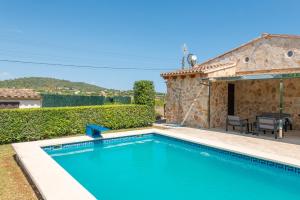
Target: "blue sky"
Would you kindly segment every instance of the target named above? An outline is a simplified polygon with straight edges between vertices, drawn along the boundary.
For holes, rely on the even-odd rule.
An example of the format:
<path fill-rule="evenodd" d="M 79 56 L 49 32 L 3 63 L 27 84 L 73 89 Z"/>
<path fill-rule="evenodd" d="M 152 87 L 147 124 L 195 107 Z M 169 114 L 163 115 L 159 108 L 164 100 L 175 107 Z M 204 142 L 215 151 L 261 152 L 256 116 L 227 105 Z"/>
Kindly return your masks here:
<path fill-rule="evenodd" d="M 130 0 L 126 1 L 58 0 L 47 1 L 13 0 L 0 1 L 0 59 L 8 59 L 83 65 L 122 67 L 176 69 L 179 68 L 182 54 L 181 47 L 183 43 L 187 44 L 190 52 L 197 54 L 200 62 L 226 51 L 259 36 L 262 32 L 277 33 L 300 34 L 300 1 L 294 0 L 261 0 L 191 1 L 176 1 L 166 0 L 136 1 Z M 165 91 L 165 83 L 159 75 L 161 71 L 88 69 L 53 66 L 18 64 L 0 62 L 0 79 L 5 79 L 29 76 L 39 76 L 59 78 L 75 81 L 82 81 L 105 87 L 119 89 L 131 89 L 134 81 L 142 79 L 153 80 L 157 91 Z"/>

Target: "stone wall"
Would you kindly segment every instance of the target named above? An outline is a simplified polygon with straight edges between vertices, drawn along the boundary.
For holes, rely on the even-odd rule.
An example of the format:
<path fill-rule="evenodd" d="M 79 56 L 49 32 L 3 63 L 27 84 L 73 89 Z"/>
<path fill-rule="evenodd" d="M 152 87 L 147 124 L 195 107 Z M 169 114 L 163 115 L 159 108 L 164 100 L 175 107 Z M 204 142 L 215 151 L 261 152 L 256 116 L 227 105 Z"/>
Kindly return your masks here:
<path fill-rule="evenodd" d="M 279 112 L 279 80 L 257 80 L 253 81 L 237 81 L 235 84 L 235 111 L 236 115 L 249 119 L 253 121 L 257 115 L 259 115 L 265 112 Z M 300 117 L 298 116 L 300 113 L 300 79 L 293 79 L 287 80 L 287 78 L 284 82 L 284 108 L 283 112 L 291 114 L 293 120 L 294 128 L 300 130 Z"/>
<path fill-rule="evenodd" d="M 167 82 L 166 110 L 166 114 L 167 122 L 180 124 L 185 119 L 184 125 L 192 127 L 197 127 L 208 128 L 208 86 L 202 84 L 208 83 L 202 81 L 198 78 L 192 78 L 188 76 L 184 78 L 169 79 Z"/>
<path fill-rule="evenodd" d="M 218 82 L 213 82 L 211 83 L 211 87 L 210 114 L 210 124 L 211 128 L 217 128 L 221 127 L 224 128 L 226 124 L 227 111 L 228 93 L 228 82 L 222 81 Z"/>
<path fill-rule="evenodd" d="M 166 117 L 168 122 L 180 124 L 187 115 L 184 125 L 191 127 L 197 127 L 208 128 L 208 86 L 200 84 L 202 83 L 198 78 L 187 77 L 183 79 L 180 78 L 168 80 L 167 84 L 168 86 L 166 110 Z M 256 116 L 261 114 L 264 112 L 279 112 L 279 80 L 244 80 L 232 82 L 235 86 L 235 114 L 243 118 L 247 118 L 254 122 Z M 210 116 L 210 124 L 211 128 L 225 128 L 226 123 L 228 98 L 227 92 L 228 90 L 228 82 L 224 81 L 211 82 Z M 293 120 L 294 128 L 300 130 L 300 79 L 286 79 L 284 82 L 284 112 L 291 114 Z M 186 113 L 190 110 L 189 114 Z"/>
<path fill-rule="evenodd" d="M 168 89 L 166 99 L 166 114 L 167 122 L 180 124 L 184 119 L 186 115 L 186 119 L 184 125 L 191 127 L 197 127 L 208 128 L 208 87 L 200 83 L 208 83 L 203 82 L 196 78 L 187 77 L 184 79 L 179 78 L 175 79 L 171 79 L 167 81 L 167 87 Z M 210 124 L 212 128 L 219 127 L 225 127 L 225 125 L 227 114 L 227 89 L 228 83 L 224 81 L 225 82 L 214 82 L 211 84 L 210 117 Z M 189 114 L 186 113 L 190 110 Z"/>
<path fill-rule="evenodd" d="M 279 112 L 279 80 L 257 80 L 253 81 L 237 81 L 235 84 L 235 114 L 243 118 L 248 118 L 254 121 L 256 116 L 261 114 L 264 112 Z"/>
<path fill-rule="evenodd" d="M 237 73 L 241 73 L 250 71 L 261 70 L 274 70 L 273 74 L 277 70 L 299 68 L 300 66 L 300 38 L 288 38 L 272 37 L 259 39 L 258 41 L 242 47 L 234 51 L 225 54 L 209 61 L 204 64 L 212 64 L 218 62 L 228 62 L 228 61 L 237 63 L 236 69 L 235 69 Z M 294 55 L 291 57 L 287 56 L 288 51 L 293 51 Z M 221 73 L 216 76 L 226 76 L 226 73 Z M 247 57 L 250 59 L 247 63 L 245 60 Z"/>
<path fill-rule="evenodd" d="M 300 79 L 292 79 L 288 80 L 284 80 L 284 108 L 283 112 L 289 113 L 293 115 L 292 116 L 294 127 L 295 129 L 300 130 L 300 115 L 299 117 L 300 111 Z"/>

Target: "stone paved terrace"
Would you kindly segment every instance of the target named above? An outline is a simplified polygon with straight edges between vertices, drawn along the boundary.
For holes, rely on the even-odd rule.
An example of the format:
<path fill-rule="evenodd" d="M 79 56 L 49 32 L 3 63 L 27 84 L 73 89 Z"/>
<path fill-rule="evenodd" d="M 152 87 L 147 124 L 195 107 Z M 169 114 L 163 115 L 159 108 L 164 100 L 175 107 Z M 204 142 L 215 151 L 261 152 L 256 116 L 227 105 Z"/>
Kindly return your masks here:
<path fill-rule="evenodd" d="M 203 144 L 206 144 L 210 146 L 220 147 L 225 149 L 229 149 L 233 151 L 240 152 L 250 155 L 254 155 L 261 158 L 268 158 L 269 160 L 280 161 L 284 163 L 291 163 L 295 166 L 300 167 L 300 131 L 289 131 L 285 134 L 285 138 L 276 140 L 271 133 L 265 135 L 261 133 L 259 136 L 255 135 L 229 131 L 227 132 L 221 129 L 209 129 L 211 130 L 182 127 L 175 127 L 169 126 L 162 124 L 158 124 L 157 127 L 165 128 L 167 131 L 175 133 L 177 135 L 182 135 L 183 137 L 187 137 L 194 138 Z"/>

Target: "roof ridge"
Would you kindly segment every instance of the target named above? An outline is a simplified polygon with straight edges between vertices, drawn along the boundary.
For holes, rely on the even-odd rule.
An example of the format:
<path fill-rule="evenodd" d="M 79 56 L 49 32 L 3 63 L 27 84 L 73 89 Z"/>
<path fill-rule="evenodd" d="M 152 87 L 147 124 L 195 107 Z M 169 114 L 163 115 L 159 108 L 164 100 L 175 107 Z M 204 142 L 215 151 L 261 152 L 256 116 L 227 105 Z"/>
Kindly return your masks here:
<path fill-rule="evenodd" d="M 260 36 L 253 39 L 239 46 L 227 51 L 226 52 L 209 59 L 201 63 L 201 64 L 205 64 L 209 62 L 213 61 L 213 60 L 230 53 L 246 46 L 263 39 L 271 37 L 278 37 L 291 38 L 295 38 L 300 39 L 300 35 L 284 34 L 274 34 L 266 33 L 262 33 Z"/>
<path fill-rule="evenodd" d="M 292 34 L 269 34 L 266 36 L 273 37 L 280 37 L 295 38 L 300 38 L 300 35 Z"/>

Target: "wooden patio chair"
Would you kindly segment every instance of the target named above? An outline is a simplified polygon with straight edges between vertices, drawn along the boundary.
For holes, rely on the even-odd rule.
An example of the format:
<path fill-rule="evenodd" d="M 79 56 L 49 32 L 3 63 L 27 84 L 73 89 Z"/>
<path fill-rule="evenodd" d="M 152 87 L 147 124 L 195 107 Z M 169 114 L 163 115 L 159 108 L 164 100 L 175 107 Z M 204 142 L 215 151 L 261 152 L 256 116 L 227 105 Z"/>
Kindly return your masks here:
<path fill-rule="evenodd" d="M 242 119 L 238 116 L 230 115 L 227 116 L 226 125 L 226 131 L 228 131 L 228 126 L 232 126 L 234 131 L 235 129 L 235 127 L 239 127 L 241 134 L 244 130 L 245 127 L 246 129 L 246 133 L 249 133 L 249 126 L 248 119 Z"/>

